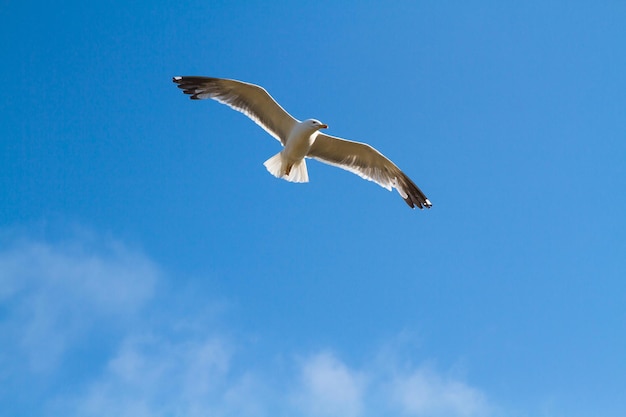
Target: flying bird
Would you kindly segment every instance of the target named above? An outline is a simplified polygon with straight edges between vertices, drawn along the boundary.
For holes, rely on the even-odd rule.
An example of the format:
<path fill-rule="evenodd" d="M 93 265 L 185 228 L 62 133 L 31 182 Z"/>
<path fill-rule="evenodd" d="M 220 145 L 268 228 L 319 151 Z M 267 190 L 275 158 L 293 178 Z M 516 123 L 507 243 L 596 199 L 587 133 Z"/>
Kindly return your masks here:
<path fill-rule="evenodd" d="M 265 161 L 264 166 L 273 176 L 293 182 L 309 182 L 305 158 L 312 158 L 354 173 L 365 179 L 372 181 L 389 190 L 395 187 L 410 208 L 430 208 L 432 204 L 410 178 L 401 171 L 394 163 L 368 144 L 347 140 L 322 133 L 319 129 L 328 129 L 327 125 L 315 119 L 297 120 L 281 107 L 263 87 L 253 84 L 235 80 L 196 76 L 175 76 L 172 81 L 194 100 L 213 99 L 230 107 L 246 115 L 281 143 L 284 147 L 282 151 Z"/>

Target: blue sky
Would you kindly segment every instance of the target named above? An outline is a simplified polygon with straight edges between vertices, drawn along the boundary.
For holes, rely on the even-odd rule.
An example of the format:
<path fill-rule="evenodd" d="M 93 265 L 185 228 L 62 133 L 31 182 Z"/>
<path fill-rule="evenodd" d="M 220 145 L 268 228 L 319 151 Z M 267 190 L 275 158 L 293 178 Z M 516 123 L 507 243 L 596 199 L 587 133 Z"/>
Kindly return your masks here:
<path fill-rule="evenodd" d="M 0 8 L 0 263 L 0 416 L 347 416 L 623 416 L 626 411 L 626 79 L 626 6 L 620 2 L 380 2 L 67 2 L 59 4 L 6 0 Z M 191 102 L 170 82 L 173 75 L 202 75 L 233 78 L 261 84 L 297 119 L 319 118 L 333 135 L 368 142 L 392 159 L 420 186 L 434 204 L 430 211 L 411 211 L 398 196 L 346 172 L 311 160 L 308 185 L 274 179 L 261 163 L 279 151 L 279 144 L 245 117 L 215 102 Z"/>

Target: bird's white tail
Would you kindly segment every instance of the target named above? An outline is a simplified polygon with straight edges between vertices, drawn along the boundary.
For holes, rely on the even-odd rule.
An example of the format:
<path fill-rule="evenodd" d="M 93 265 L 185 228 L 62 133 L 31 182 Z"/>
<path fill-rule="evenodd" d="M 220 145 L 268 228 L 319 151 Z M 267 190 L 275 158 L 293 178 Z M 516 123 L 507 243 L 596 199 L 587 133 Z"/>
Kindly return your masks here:
<path fill-rule="evenodd" d="M 308 173 L 305 160 L 303 159 L 292 166 L 289 175 L 285 175 L 285 171 L 287 167 L 287 162 L 283 160 L 282 153 L 280 152 L 264 162 L 264 165 L 269 172 L 276 177 L 284 179 L 291 182 L 295 182 L 304 183 L 309 181 L 308 177 Z"/>

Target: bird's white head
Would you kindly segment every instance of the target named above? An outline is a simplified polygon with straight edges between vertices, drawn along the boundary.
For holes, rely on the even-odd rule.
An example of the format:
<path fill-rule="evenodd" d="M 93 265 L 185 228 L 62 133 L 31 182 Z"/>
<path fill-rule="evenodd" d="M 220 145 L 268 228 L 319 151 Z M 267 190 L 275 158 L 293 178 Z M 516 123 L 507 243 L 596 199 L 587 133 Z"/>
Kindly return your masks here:
<path fill-rule="evenodd" d="M 309 127 L 315 131 L 322 129 L 326 129 L 329 127 L 325 124 L 324 124 L 318 120 L 314 119 L 309 119 L 303 122 L 307 127 Z"/>

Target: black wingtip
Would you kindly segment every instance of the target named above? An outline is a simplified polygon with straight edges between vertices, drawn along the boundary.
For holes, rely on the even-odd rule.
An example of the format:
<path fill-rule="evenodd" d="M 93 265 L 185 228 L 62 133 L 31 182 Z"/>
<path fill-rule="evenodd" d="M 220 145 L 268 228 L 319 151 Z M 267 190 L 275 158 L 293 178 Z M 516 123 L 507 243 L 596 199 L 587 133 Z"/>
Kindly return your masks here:
<path fill-rule="evenodd" d="M 404 200 L 410 208 L 415 208 L 416 206 L 420 209 L 426 208 L 429 209 L 432 207 L 432 203 L 430 201 L 414 182 L 404 174 L 398 179 L 403 190 L 407 197 L 403 197 Z"/>
<path fill-rule="evenodd" d="M 427 199 L 423 201 L 417 200 L 413 200 L 411 196 L 407 196 L 404 200 L 410 208 L 414 209 L 416 207 L 420 209 L 420 210 L 425 209 L 423 208 L 429 209 L 432 207 L 432 203 Z"/>

